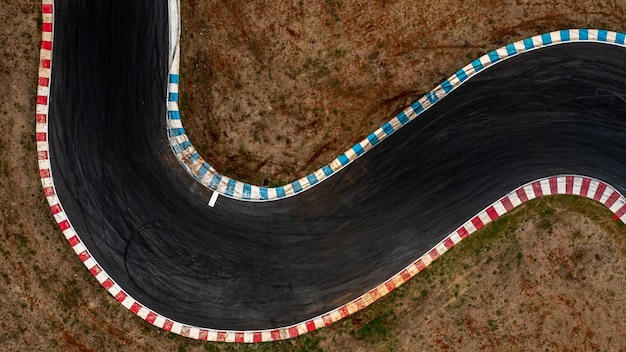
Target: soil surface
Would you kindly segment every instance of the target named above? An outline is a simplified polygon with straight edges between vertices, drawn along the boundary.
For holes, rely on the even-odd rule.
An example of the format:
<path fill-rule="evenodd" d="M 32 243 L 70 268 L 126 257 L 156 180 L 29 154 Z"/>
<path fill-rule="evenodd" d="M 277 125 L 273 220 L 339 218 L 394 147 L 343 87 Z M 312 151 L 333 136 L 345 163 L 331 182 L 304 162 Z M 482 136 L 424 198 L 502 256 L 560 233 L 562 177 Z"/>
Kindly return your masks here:
<path fill-rule="evenodd" d="M 123 307 L 101 287 L 76 257 L 52 218 L 39 182 L 35 144 L 35 104 L 40 33 L 40 2 L 33 0 L 6 0 L 1 3 L 0 44 L 0 78 L 7 89 L 0 99 L 0 311 L 0 345 L 4 351 L 190 351 L 249 350 L 272 351 L 327 351 L 504 350 L 621 350 L 624 345 L 626 295 L 624 291 L 625 226 L 611 220 L 611 214 L 595 203 L 562 198 L 547 199 L 527 205 L 466 240 L 410 282 L 367 309 L 322 330 L 291 341 L 258 345 L 230 345 L 198 342 L 156 329 Z M 288 181 L 326 163 L 470 60 L 490 50 L 523 37 L 565 27 L 598 27 L 624 31 L 624 3 L 615 1 L 567 2 L 508 1 L 504 2 L 467 0 L 451 2 L 407 2 L 379 1 L 367 3 L 328 1 L 314 3 L 255 1 L 244 2 L 184 1 L 183 93 L 187 131 L 206 159 L 220 170 L 252 183 L 266 176 L 274 182 Z"/>
<path fill-rule="evenodd" d="M 307 2 L 261 0 L 238 2 L 188 0 L 182 2 L 182 69 L 180 105 L 184 125 L 193 144 L 199 152 L 217 171 L 240 180 L 259 185 L 267 178 L 274 185 L 287 183 L 302 177 L 326 164 L 380 126 L 472 60 L 504 45 L 534 35 L 566 28 L 601 28 L 623 32 L 626 21 L 626 1 L 451 0 L 435 1 L 394 0 L 381 1 L 333 0 Z"/>

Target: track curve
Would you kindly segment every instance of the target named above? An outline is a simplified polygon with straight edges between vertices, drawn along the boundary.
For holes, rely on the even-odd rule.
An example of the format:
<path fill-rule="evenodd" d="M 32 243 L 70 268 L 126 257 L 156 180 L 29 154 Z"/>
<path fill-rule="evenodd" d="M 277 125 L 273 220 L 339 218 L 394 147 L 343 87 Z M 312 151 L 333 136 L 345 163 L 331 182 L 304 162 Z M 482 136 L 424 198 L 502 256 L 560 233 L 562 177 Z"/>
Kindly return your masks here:
<path fill-rule="evenodd" d="M 71 244 L 94 275 L 119 301 L 151 323 L 184 335 L 202 339 L 248 342 L 288 338 L 318 328 L 362 308 L 414 274 L 471 231 L 523 201 L 544 194 L 575 193 L 602 201 L 620 218 L 625 214 L 622 194 L 626 188 L 626 106 L 626 49 L 595 42 L 579 42 L 547 47 L 513 57 L 475 76 L 373 149 L 309 191 L 276 202 L 252 204 L 222 197 L 213 209 L 205 204 L 212 194 L 185 171 L 170 150 L 166 134 L 165 101 L 168 72 L 167 1 L 143 0 L 126 4 L 57 0 L 54 9 L 54 45 L 42 45 L 42 78 L 50 74 L 47 54 L 54 63 L 53 79 L 40 88 L 38 103 L 38 145 L 42 182 L 56 218 Z M 44 0 L 44 22 L 52 23 L 52 2 Z M 589 177 L 546 177 L 563 174 L 583 174 Z"/>

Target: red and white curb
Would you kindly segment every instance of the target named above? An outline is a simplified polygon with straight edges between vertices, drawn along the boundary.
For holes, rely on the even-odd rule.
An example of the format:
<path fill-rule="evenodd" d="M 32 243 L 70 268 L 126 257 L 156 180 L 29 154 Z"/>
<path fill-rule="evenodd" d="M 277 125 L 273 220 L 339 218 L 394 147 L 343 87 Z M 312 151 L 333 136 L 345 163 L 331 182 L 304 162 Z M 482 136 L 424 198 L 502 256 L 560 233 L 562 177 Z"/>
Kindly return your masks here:
<path fill-rule="evenodd" d="M 247 343 L 274 341 L 293 338 L 329 325 L 366 307 L 400 286 L 425 268 L 464 238 L 516 207 L 532 199 L 547 195 L 564 194 L 571 194 L 593 199 L 603 204 L 615 214 L 614 219 L 624 222 L 626 218 L 626 199 L 609 184 L 592 178 L 573 175 L 568 175 L 545 178 L 529 183 L 509 193 L 473 217 L 417 260 L 384 282 L 355 299 L 333 310 L 303 322 L 289 326 L 272 329 L 249 331 L 240 331 L 220 330 L 183 324 L 163 316 L 144 306 L 124 291 L 100 266 L 83 243 L 71 224 L 57 197 L 51 172 L 48 139 L 48 112 L 49 92 L 52 64 L 52 55 L 54 8 L 53 0 L 42 0 L 42 13 L 43 19 L 38 86 L 36 104 L 36 134 L 39 171 L 43 189 L 53 215 L 65 237 L 83 263 L 103 287 L 125 307 L 151 324 L 168 331 L 198 340 Z"/>

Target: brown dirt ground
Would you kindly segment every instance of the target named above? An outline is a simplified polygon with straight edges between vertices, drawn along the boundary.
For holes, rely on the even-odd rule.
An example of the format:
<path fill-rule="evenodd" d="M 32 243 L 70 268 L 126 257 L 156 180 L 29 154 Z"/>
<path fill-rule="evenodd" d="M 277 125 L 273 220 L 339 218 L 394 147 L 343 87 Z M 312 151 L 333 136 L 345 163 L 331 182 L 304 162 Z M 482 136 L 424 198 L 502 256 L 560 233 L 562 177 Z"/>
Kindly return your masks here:
<path fill-rule="evenodd" d="M 626 297 L 623 289 L 626 227 L 610 220 L 610 214 L 594 203 L 568 199 L 545 199 L 518 210 L 518 216 L 502 219 L 464 242 L 404 286 L 367 309 L 328 328 L 289 342 L 248 346 L 201 343 L 155 329 L 118 304 L 82 266 L 52 219 L 39 183 L 35 147 L 34 125 L 39 33 L 39 2 L 34 0 L 6 0 L 0 3 L 0 53 L 0 78 L 8 88 L 0 100 L 0 328 L 0 344 L 5 351 L 187 351 L 252 350 L 275 351 L 389 351 L 494 349 L 499 350 L 623 350 Z M 198 47 L 185 49 L 187 112 L 212 123 L 208 129 L 190 116 L 185 122 L 189 131 L 220 136 L 205 155 L 219 167 L 232 162 L 230 170 L 246 177 L 239 169 L 259 164 L 231 161 L 228 144 L 244 151 L 237 160 L 247 159 L 268 160 L 269 170 L 261 172 L 275 180 L 291 179 L 301 171 L 331 158 L 390 117 L 396 111 L 465 64 L 471 58 L 510 41 L 560 27 L 590 26 L 619 30 L 624 18 L 623 3 L 597 1 L 585 8 L 582 3 L 505 2 L 502 6 L 467 0 L 454 5 L 415 2 L 412 12 L 405 4 L 389 1 L 372 3 L 362 15 L 356 3 L 328 1 L 303 8 L 297 3 L 283 2 L 281 6 L 267 2 L 247 2 L 245 6 L 231 2 L 195 3 L 197 16 L 192 18 L 193 1 L 184 2 L 185 28 L 194 25 Z M 210 72 L 211 86 L 200 87 L 200 81 L 193 79 L 191 58 L 202 72 Z M 241 102 L 237 113 L 231 117 L 224 102 L 228 98 Z M 231 56 L 242 66 L 230 66 L 233 75 L 219 78 L 229 68 Z M 267 125 L 254 139 L 255 122 Z M 444 15 L 455 12 L 462 16 L 454 23 Z M 436 29 L 443 31 L 424 40 L 420 37 Z M 289 112 L 270 114 L 268 106 L 275 111 L 295 107 Z M 237 128 L 239 115 L 250 114 Z M 284 136 L 278 141 L 270 126 Z M 278 159 L 284 150 L 290 159 Z M 407 28 L 407 32 L 392 32 L 397 28 Z M 282 169 L 292 163 L 294 171 Z M 386 14 L 395 18 L 393 27 Z M 512 20 L 519 13 L 524 20 Z"/>
<path fill-rule="evenodd" d="M 425 1 L 406 0 L 368 1 L 351 0 L 301 1 L 207 1 L 189 0 L 182 3 L 182 77 L 181 112 L 189 137 L 202 156 L 220 172 L 259 185 L 265 177 L 275 185 L 293 181 L 325 165 L 472 60 L 505 44 L 552 30 L 589 27 L 623 31 L 626 20 L 626 1 L 461 0 Z"/>

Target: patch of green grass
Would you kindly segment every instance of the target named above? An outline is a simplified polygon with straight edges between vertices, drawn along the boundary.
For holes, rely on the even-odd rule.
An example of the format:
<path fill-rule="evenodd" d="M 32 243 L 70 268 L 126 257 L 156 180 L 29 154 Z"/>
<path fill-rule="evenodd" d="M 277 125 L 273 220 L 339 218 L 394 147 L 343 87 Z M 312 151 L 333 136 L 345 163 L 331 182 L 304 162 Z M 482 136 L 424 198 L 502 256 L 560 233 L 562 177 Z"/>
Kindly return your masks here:
<path fill-rule="evenodd" d="M 391 332 L 392 325 L 391 323 L 395 317 L 392 310 L 391 309 L 377 316 L 369 322 L 360 328 L 356 332 L 356 336 L 357 340 L 365 341 L 370 343 L 374 343 L 386 340 L 389 336 Z"/>

